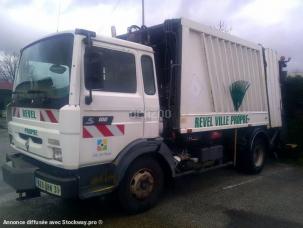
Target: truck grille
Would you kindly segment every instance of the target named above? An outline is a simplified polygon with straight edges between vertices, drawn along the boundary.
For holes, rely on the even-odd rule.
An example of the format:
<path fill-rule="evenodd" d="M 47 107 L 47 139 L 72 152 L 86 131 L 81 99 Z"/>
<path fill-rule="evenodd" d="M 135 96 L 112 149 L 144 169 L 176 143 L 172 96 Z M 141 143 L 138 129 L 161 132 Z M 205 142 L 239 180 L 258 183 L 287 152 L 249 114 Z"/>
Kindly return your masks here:
<path fill-rule="evenodd" d="M 23 139 L 24 140 L 28 140 L 30 138 L 34 143 L 38 144 L 42 144 L 42 142 L 43 142 L 41 138 L 36 137 L 27 135 L 22 133 L 19 133 L 19 137 Z"/>

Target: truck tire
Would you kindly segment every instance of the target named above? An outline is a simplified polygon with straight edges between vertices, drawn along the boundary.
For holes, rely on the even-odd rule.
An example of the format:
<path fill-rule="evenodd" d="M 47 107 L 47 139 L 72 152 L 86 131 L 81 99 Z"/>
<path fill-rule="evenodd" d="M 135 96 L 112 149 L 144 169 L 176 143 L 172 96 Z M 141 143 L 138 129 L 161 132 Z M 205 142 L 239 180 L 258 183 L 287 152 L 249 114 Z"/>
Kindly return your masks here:
<path fill-rule="evenodd" d="M 261 172 L 264 166 L 265 161 L 267 152 L 267 145 L 265 140 L 261 137 L 257 137 L 253 140 L 252 145 L 250 149 L 248 145 L 245 146 L 245 148 L 241 147 L 239 149 L 239 158 L 237 166 L 240 170 L 250 174 L 257 174 Z"/>
<path fill-rule="evenodd" d="M 119 186 L 118 190 L 118 194 L 119 200 L 122 206 L 128 213 L 132 214 L 142 212 L 154 206 L 156 203 L 163 189 L 164 177 L 162 169 L 158 162 L 154 159 L 150 157 L 145 156 L 137 159 L 133 162 L 127 170 Z"/>

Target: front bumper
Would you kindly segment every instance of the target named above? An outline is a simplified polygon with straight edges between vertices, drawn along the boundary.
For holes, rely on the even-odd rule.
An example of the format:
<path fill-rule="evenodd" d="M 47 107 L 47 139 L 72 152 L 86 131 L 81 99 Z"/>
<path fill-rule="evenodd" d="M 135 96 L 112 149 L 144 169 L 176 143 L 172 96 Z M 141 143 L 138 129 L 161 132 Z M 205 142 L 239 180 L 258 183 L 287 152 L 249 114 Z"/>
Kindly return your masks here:
<path fill-rule="evenodd" d="M 3 180 L 8 184 L 14 188 L 18 192 L 23 192 L 30 191 L 35 189 L 35 183 L 34 174 L 38 167 L 32 165 L 21 160 L 17 153 L 7 158 L 10 160 L 8 161 L 2 166 Z"/>
<path fill-rule="evenodd" d="M 19 153 L 7 157 L 7 162 L 2 167 L 4 181 L 15 189 L 17 193 L 40 191 L 63 198 L 89 198 L 106 194 L 112 192 L 116 186 L 115 169 L 115 167 L 112 163 L 92 166 L 88 167 L 84 167 L 77 170 L 68 170 L 48 165 Z M 38 182 L 41 183 L 41 180 L 49 186 L 60 186 L 60 195 L 46 190 L 50 188 L 37 188 Z"/>
<path fill-rule="evenodd" d="M 7 157 L 7 162 L 2 166 L 3 178 L 4 181 L 15 189 L 17 193 L 30 192 L 38 190 L 44 192 L 44 190 L 37 188 L 35 183 L 36 177 L 50 183 L 61 186 L 61 191 L 60 198 L 77 198 L 78 194 L 78 178 L 75 176 L 66 176 L 64 177 L 51 175 L 40 169 L 40 167 L 27 161 L 23 155 L 19 154 L 15 154 Z M 53 194 L 49 192 L 45 193 Z"/>

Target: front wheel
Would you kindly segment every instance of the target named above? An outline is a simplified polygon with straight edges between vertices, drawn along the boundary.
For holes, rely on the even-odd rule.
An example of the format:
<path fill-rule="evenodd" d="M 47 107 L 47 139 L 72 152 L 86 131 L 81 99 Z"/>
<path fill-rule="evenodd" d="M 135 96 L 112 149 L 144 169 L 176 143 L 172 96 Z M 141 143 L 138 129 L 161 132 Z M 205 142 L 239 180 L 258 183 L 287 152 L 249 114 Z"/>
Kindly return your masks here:
<path fill-rule="evenodd" d="M 133 162 L 128 169 L 118 189 L 119 199 L 123 208 L 130 213 L 137 213 L 142 212 L 154 206 L 156 203 L 162 191 L 164 179 L 162 170 L 159 164 L 155 159 L 148 157 L 141 157 Z"/>

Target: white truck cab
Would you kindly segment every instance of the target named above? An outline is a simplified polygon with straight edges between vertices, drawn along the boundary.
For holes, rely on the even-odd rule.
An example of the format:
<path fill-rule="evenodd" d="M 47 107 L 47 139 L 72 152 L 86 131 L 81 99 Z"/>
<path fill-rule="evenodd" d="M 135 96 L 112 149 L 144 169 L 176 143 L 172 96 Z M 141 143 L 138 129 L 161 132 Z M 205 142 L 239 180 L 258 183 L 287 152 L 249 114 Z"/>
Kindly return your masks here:
<path fill-rule="evenodd" d="M 17 153 L 7 156 L 7 163 L 2 167 L 4 180 L 16 189 L 17 193 L 24 193 L 28 198 L 37 196 L 44 192 L 63 198 L 88 198 L 116 191 L 123 207 L 132 212 L 138 212 L 149 208 L 154 205 L 161 192 L 165 179 L 233 164 L 242 170 L 253 173 L 259 173 L 264 165 L 265 153 L 277 139 L 280 125 L 279 106 L 280 89 L 277 85 L 278 76 L 274 70 L 277 66 L 274 52 L 265 52 L 260 46 L 229 35 L 217 32 L 185 19 L 174 19 L 150 28 L 145 27 L 117 38 L 109 38 L 98 36 L 93 32 L 80 29 L 70 32 L 59 33 L 46 37 L 28 45 L 22 49 L 14 84 L 8 127 L 11 146 Z M 266 54 L 270 69 L 266 71 L 265 60 Z"/>
<path fill-rule="evenodd" d="M 84 41 L 85 35 L 74 33 L 61 33 L 41 39 L 23 49 L 17 73 L 12 104 L 13 108 L 13 121 L 9 122 L 9 130 L 14 148 L 44 163 L 66 169 L 75 169 L 95 164 L 110 162 L 117 156 L 120 151 L 132 141 L 139 138 L 152 138 L 159 137 L 159 105 L 152 49 L 142 45 L 113 38 L 96 37 L 89 48 Z M 85 80 L 84 73 L 89 64 L 89 70 L 85 73 L 93 75 Z M 143 82 L 143 76 L 145 80 L 145 88 Z M 26 71 L 32 71 L 31 75 Z M 92 99 L 88 103 L 87 99 Z"/>

